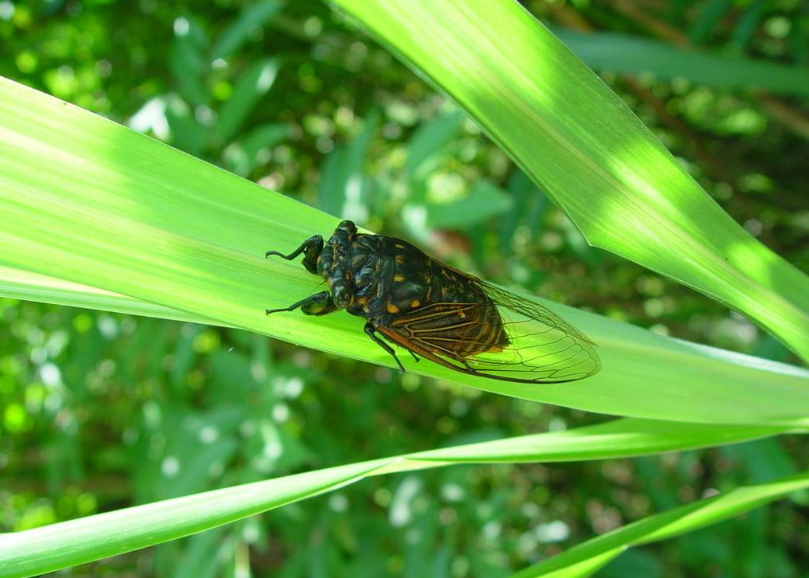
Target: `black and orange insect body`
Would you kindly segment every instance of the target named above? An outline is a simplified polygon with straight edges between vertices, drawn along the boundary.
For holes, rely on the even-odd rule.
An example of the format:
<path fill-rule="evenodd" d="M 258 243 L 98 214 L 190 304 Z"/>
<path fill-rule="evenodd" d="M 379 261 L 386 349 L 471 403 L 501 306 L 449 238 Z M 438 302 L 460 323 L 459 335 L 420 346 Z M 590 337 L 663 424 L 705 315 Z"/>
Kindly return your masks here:
<path fill-rule="evenodd" d="M 342 221 L 327 243 L 319 234 L 311 237 L 289 255 L 270 250 L 265 254 L 291 260 L 303 253 L 303 267 L 325 279 L 329 288 L 282 309 L 267 310 L 267 314 L 298 309 L 309 315 L 323 315 L 344 309 L 349 313 L 367 319 L 365 333 L 395 358 L 400 370 L 405 371 L 392 347 L 376 334 L 381 333 L 388 341 L 405 348 L 418 360 L 418 355 L 455 370 L 488 378 L 531 383 L 556 383 L 582 379 L 598 371 L 601 364 L 590 340 L 546 308 L 456 269 L 427 255 L 406 241 L 391 237 L 358 233 L 353 221 Z"/>

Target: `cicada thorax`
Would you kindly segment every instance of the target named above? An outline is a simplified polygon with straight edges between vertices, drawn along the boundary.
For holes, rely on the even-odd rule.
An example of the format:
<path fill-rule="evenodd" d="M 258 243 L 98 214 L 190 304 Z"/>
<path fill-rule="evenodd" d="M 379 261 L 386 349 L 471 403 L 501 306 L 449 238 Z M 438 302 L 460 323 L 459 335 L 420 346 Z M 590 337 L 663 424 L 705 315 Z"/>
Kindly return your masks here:
<path fill-rule="evenodd" d="M 330 287 L 334 303 L 352 314 L 367 318 L 380 328 L 390 327 L 409 336 L 434 352 L 460 359 L 484 352 L 499 351 L 509 343 L 502 319 L 495 304 L 471 277 L 462 274 L 431 258 L 414 246 L 399 239 L 384 236 L 359 234 L 350 228 L 338 228 L 324 249 L 319 266 Z"/>
<path fill-rule="evenodd" d="M 508 337 L 496 305 L 471 277 L 458 273 L 408 243 L 395 238 L 378 237 L 386 265 L 392 264 L 392 269 L 381 268 L 380 286 L 384 288 L 384 313 L 380 306 L 376 311 L 375 321 L 379 327 L 394 328 L 434 352 L 460 359 L 484 352 L 499 351 L 508 344 Z"/>
<path fill-rule="evenodd" d="M 369 310 L 380 300 L 376 295 L 381 289 L 379 281 L 386 276 L 386 270 L 390 268 L 380 256 L 379 243 L 375 236 L 358 234 L 355 225 L 349 221 L 343 221 L 326 244 L 318 260 L 318 273 L 327 281 L 334 304 L 340 309 L 345 308 L 351 314 L 369 318 Z"/>

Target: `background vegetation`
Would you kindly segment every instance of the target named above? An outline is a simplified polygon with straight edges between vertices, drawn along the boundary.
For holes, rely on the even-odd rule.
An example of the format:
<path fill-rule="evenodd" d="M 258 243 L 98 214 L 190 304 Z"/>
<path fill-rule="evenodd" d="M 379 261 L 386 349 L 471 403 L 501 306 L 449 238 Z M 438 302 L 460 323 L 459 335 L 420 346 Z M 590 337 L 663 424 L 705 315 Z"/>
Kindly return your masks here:
<path fill-rule="evenodd" d="M 0 1 L 0 73 L 142 131 L 266 186 L 376 230 L 409 237 L 434 254 L 498 281 L 665 334 L 780 361 L 798 362 L 780 343 L 716 302 L 611 254 L 590 247 L 566 217 L 470 122 L 419 78 L 361 33 L 353 22 L 319 2 L 261 3 L 51 2 L 20 4 Z M 405 452 L 602 422 L 602 416 L 501 397 L 293 347 L 240 331 L 2 299 L 0 303 L 0 529 L 12 531 L 214 488 Z M 229 575 L 249 568 L 258 576 L 503 576 L 629 522 L 723 490 L 808 469 L 809 451 L 801 437 L 789 436 L 718 448 L 634 459 L 570 464 L 464 466 L 379 478 L 191 538 L 74 569 L 75 574 Z M 782 65 L 807 65 L 807 16 L 796 2 L 612 2 L 593 4 L 525 3 L 591 64 L 724 209 L 753 235 L 803 271 L 809 270 L 809 205 L 806 201 L 809 124 L 799 78 L 784 79 Z M 799 576 L 809 567 L 806 498 L 801 496 L 664 543 L 631 550 L 601 571 L 599 576 Z M 725 59 L 672 49 L 690 44 Z M 753 84 L 745 55 L 758 60 Z M 652 44 L 626 49 L 641 36 Z"/>

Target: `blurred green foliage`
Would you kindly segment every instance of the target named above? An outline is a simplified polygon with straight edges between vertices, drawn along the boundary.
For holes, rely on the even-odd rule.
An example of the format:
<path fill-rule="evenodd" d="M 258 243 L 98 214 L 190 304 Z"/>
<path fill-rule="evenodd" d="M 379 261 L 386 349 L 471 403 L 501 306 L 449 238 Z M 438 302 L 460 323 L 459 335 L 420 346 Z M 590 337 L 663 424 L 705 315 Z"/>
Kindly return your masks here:
<path fill-rule="evenodd" d="M 410 238 L 437 256 L 496 280 L 674 336 L 782 361 L 796 361 L 782 346 L 741 317 L 703 296 L 588 245 L 564 215 L 542 197 L 528 194 L 535 186 L 455 108 L 340 15 L 319 2 L 236 1 L 180 2 L 89 0 L 0 1 L 0 74 L 97 112 L 266 186 L 377 230 Z M 14 531 L 130 505 L 306 470 L 434 447 L 589 424 L 605 418 L 491 395 L 299 349 L 244 332 L 0 299 L 0 531 Z M 502 576 L 623 523 L 747 482 L 762 481 L 809 467 L 809 448 L 798 438 L 788 437 L 717 449 L 602 463 L 458 467 L 380 478 L 205 534 L 73 570 L 76 575 L 225 576 L 337 577 L 342 576 Z M 646 74 L 634 80 L 604 72 L 603 77 L 729 213 L 764 243 L 805 271 L 809 269 L 809 177 L 805 165 L 809 148 L 799 123 L 809 123 L 806 104 L 741 90 L 714 90 L 679 77 L 667 82 Z M 805 65 L 809 18 L 796 1 L 638 2 L 630 12 L 618 2 L 525 3 L 537 16 L 558 26 L 596 29 L 672 42 L 665 30 L 686 30 L 687 41 L 717 52 Z M 809 513 L 799 504 L 784 502 L 691 535 L 626 553 L 598 575 L 798 577 L 809 568 Z"/>

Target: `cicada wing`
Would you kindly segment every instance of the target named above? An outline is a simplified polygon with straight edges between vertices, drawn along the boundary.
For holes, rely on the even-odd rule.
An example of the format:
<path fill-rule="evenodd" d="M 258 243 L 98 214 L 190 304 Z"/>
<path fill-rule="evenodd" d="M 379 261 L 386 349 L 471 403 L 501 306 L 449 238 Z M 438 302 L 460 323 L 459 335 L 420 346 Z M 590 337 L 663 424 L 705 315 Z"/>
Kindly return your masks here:
<path fill-rule="evenodd" d="M 540 383 L 555 383 L 579 380 L 597 373 L 601 368 L 601 363 L 593 342 L 586 336 L 553 312 L 535 302 L 493 285 L 443 262 L 437 261 L 439 265 L 452 271 L 480 287 L 497 307 L 502 317 L 504 328 L 511 344 L 498 354 L 490 352 L 465 359 L 478 375 L 514 381 Z"/>
<path fill-rule="evenodd" d="M 593 374 L 600 368 L 600 363 L 590 341 L 566 322 L 542 306 L 477 280 L 491 298 L 479 303 L 436 303 L 396 317 L 389 326 L 377 328 L 393 342 L 443 366 L 465 373 L 494 379 L 527 383 L 558 383 L 578 380 Z"/>
<path fill-rule="evenodd" d="M 487 294 L 499 307 L 509 309 L 527 318 L 532 319 L 550 328 L 557 329 L 564 332 L 574 338 L 592 344 L 590 339 L 559 316 L 540 304 L 525 298 L 505 289 L 500 288 L 482 280 L 478 280 L 480 285 Z"/>
<path fill-rule="evenodd" d="M 490 303 L 434 303 L 427 306 L 396 316 L 388 326 L 381 326 L 376 328 L 392 341 L 401 346 L 432 361 L 449 368 L 466 373 L 475 374 L 468 361 L 478 352 L 491 351 L 500 351 L 507 343 L 507 337 L 503 329 L 502 322 L 496 308 Z"/>
<path fill-rule="evenodd" d="M 391 341 L 400 346 L 422 357 L 445 367 L 465 373 L 473 373 L 462 365 L 460 361 L 452 357 L 447 357 L 439 355 L 430 350 L 423 347 L 422 342 L 413 339 L 400 327 L 378 327 L 377 330 L 387 337 Z"/>
<path fill-rule="evenodd" d="M 501 315 L 504 327 L 509 339 L 509 345 L 497 356 L 487 353 L 475 356 L 469 363 L 481 373 L 493 373 L 497 375 L 517 375 L 521 381 L 532 381 L 538 383 L 576 381 L 593 375 L 601 369 L 601 361 L 595 349 L 595 344 L 586 336 L 559 316 L 540 304 L 480 280 L 479 285 L 497 307 Z"/>

